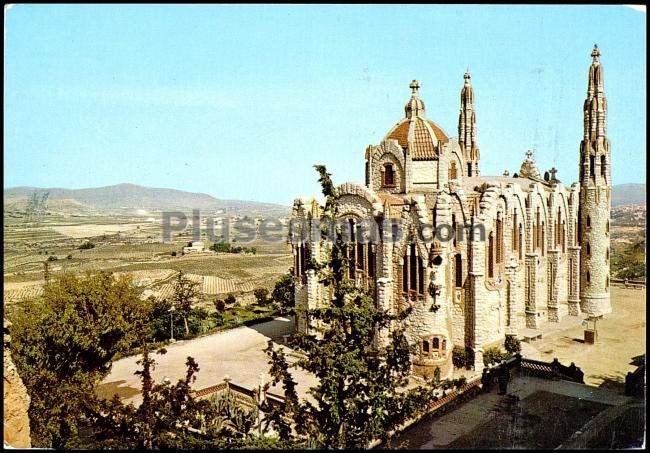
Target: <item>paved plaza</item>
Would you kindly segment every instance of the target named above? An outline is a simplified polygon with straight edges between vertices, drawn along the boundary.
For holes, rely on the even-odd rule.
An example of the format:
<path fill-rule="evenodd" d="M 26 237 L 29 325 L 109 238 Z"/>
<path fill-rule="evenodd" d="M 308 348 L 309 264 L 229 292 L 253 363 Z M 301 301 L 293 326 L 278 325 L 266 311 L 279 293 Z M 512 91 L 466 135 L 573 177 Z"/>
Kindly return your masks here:
<path fill-rule="evenodd" d="M 162 382 L 165 377 L 169 378 L 174 382 L 184 377 L 186 370 L 185 363 L 189 355 L 198 362 L 200 370 L 193 388 L 200 389 L 221 383 L 226 376 L 230 377 L 233 383 L 253 389 L 259 384 L 261 374 L 269 371 L 268 356 L 262 351 L 266 348 L 269 338 L 281 343 L 283 336 L 293 332 L 293 321 L 289 318 L 278 317 L 273 320 L 248 327 L 241 327 L 186 341 L 179 341 L 166 347 L 167 353 L 163 355 L 154 354 L 156 365 L 152 375 L 155 382 Z M 131 401 L 139 405 L 141 401 L 140 391 L 141 387 L 140 378 L 133 373 L 141 367 L 136 362 L 141 359 L 141 354 L 119 360 L 113 363 L 111 372 L 104 380 L 100 390 L 103 396 L 109 397 L 117 393 L 127 402 Z M 300 370 L 293 370 L 294 376 L 299 383 L 297 387 L 298 394 L 304 397 L 310 386 L 316 382 L 314 377 Z M 282 394 L 281 388 L 274 388 L 272 392 Z M 291 360 L 292 349 L 287 348 L 286 352 Z"/>
<path fill-rule="evenodd" d="M 522 342 L 522 355 L 527 358 L 548 361 L 552 361 L 555 357 L 563 364 L 568 365 L 573 361 L 585 374 L 584 379 L 586 384 L 622 389 L 626 373 L 636 369 L 636 365 L 632 364 L 633 358 L 646 353 L 646 300 L 645 287 L 636 289 L 613 285 L 611 289 L 612 313 L 604 316 L 597 324 L 598 337 L 594 345 L 584 343 L 584 326 L 582 322 L 585 316 L 575 317 L 565 317 L 561 323 L 543 323 L 541 327 L 543 334 L 541 339 L 526 343 Z"/>

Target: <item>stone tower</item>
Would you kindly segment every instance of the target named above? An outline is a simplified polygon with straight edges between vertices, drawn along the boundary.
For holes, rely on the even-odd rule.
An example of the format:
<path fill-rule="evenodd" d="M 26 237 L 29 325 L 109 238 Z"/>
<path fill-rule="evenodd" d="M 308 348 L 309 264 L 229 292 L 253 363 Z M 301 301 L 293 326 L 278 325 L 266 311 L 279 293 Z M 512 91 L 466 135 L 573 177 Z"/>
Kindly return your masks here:
<path fill-rule="evenodd" d="M 464 75 L 464 85 L 461 91 L 460 98 L 460 110 L 458 126 L 459 143 L 467 165 L 467 174 L 470 178 L 479 176 L 479 159 L 480 155 L 476 139 L 476 123 L 473 102 L 473 89 L 471 85 L 471 76 L 467 71 Z"/>
<path fill-rule="evenodd" d="M 578 223 L 578 240 L 580 247 L 580 302 L 581 310 L 591 316 L 600 316 L 611 312 L 609 285 L 610 263 L 610 240 L 609 231 L 611 196 L 611 166 L 610 143 L 606 135 L 606 122 L 607 104 L 604 92 L 602 66 L 599 60 L 600 54 L 599 48 L 595 45 L 591 55 L 593 60 L 589 70 L 588 89 L 587 97 L 584 103 L 584 134 L 580 149 L 580 189 Z"/>

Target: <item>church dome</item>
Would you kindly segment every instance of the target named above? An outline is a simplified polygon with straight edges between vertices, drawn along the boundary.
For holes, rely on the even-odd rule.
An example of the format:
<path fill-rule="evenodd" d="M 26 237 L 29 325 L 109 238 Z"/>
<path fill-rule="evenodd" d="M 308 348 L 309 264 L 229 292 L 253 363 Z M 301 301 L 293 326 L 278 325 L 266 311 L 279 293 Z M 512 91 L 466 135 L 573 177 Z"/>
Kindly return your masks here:
<path fill-rule="evenodd" d="M 413 80 L 410 86 L 413 94 L 405 106 L 405 118 L 399 122 L 390 130 L 384 139 L 393 139 L 397 140 L 400 146 L 405 149 L 408 148 L 412 159 L 417 160 L 424 160 L 437 159 L 439 152 L 439 147 L 441 143 L 446 143 L 449 139 L 448 135 L 436 123 L 424 117 L 425 111 L 425 106 L 423 101 L 419 97 L 418 91 L 420 87 L 418 80 Z"/>

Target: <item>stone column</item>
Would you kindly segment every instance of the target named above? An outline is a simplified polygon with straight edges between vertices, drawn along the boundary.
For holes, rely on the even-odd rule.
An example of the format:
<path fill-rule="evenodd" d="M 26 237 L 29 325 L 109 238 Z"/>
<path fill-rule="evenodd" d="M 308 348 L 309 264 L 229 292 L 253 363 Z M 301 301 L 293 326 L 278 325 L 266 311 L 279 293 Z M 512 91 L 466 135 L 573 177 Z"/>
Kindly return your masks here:
<path fill-rule="evenodd" d="M 548 287 L 548 321 L 553 322 L 559 322 L 559 303 L 558 299 L 559 287 L 559 283 L 557 276 L 560 258 L 560 251 L 556 249 L 548 251 L 547 267 Z"/>
<path fill-rule="evenodd" d="M 518 329 L 517 322 L 516 303 L 518 295 L 516 277 L 516 273 L 518 266 L 516 259 L 512 258 L 505 266 L 506 285 L 506 305 L 507 312 L 506 317 L 509 322 L 506 326 L 506 334 L 511 335 L 515 335 Z"/>
<path fill-rule="evenodd" d="M 526 253 L 525 264 L 526 268 L 525 295 L 525 303 L 526 325 L 527 328 L 536 329 L 538 325 L 537 320 L 536 282 L 537 278 L 537 260 L 538 258 L 536 253 Z"/>
<path fill-rule="evenodd" d="M 568 298 L 568 305 L 569 315 L 574 316 L 578 316 L 580 313 L 580 296 L 579 289 L 580 267 L 580 246 L 568 246 L 568 258 L 567 262 L 568 268 L 569 291 Z"/>

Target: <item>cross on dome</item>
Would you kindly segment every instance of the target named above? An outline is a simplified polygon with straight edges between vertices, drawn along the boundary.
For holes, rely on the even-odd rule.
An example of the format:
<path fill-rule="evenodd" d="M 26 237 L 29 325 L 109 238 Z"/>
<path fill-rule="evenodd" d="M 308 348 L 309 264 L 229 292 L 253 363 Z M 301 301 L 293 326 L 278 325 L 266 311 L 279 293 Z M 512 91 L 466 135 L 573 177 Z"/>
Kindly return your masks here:
<path fill-rule="evenodd" d="M 414 79 L 409 86 L 412 90 L 412 94 L 415 95 L 417 95 L 420 87 L 420 82 Z"/>

